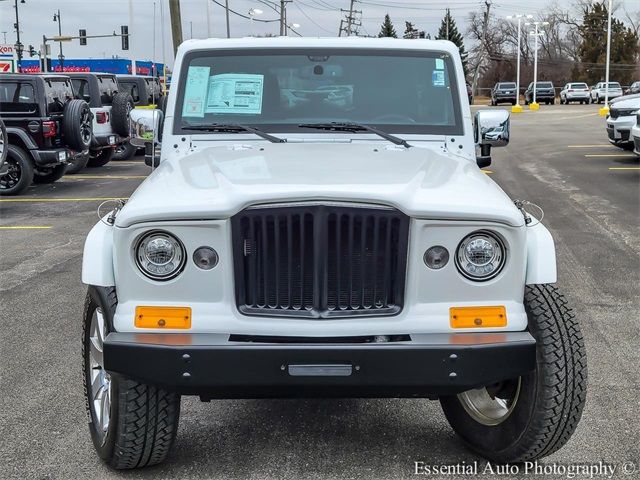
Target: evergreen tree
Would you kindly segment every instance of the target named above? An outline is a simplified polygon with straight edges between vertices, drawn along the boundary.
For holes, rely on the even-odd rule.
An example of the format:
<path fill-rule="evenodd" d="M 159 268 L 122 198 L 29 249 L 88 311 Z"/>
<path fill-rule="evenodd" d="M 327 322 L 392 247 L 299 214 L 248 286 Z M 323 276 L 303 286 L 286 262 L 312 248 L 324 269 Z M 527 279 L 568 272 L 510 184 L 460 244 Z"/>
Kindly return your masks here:
<path fill-rule="evenodd" d="M 412 22 L 405 21 L 406 28 L 403 36 L 404 39 L 424 39 L 426 36 L 425 31 L 421 31 L 414 27 Z"/>
<path fill-rule="evenodd" d="M 390 18 L 389 14 L 386 14 L 378 37 L 382 38 L 383 37 L 388 37 L 397 38 L 397 34 L 394 28 Z"/>
<path fill-rule="evenodd" d="M 582 64 L 579 69 L 579 78 L 589 84 L 594 84 L 605 79 L 605 73 L 607 33 L 607 21 L 608 13 L 605 1 L 584 8 L 583 22 L 579 29 L 582 38 L 578 53 Z M 611 30 L 610 80 L 619 82 L 623 84 L 628 84 L 634 80 L 634 69 L 627 66 L 636 65 L 640 62 L 639 53 L 640 41 L 637 33 L 627 27 L 619 20 L 612 17 Z"/>
<path fill-rule="evenodd" d="M 462 60 L 465 77 L 468 75 L 467 56 L 464 45 L 463 38 L 457 28 L 456 22 L 451 15 L 449 9 L 447 8 L 445 16 L 442 21 L 436 39 L 441 40 L 448 40 L 454 43 L 458 47 Z"/>

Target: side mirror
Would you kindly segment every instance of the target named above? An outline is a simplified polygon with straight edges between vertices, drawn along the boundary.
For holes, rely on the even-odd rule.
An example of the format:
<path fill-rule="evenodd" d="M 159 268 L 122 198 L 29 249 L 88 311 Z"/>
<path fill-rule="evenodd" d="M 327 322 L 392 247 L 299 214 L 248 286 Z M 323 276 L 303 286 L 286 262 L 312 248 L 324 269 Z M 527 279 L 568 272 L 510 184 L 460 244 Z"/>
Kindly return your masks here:
<path fill-rule="evenodd" d="M 130 112 L 130 143 L 139 148 L 144 147 L 147 141 L 157 141 L 160 133 L 160 129 L 163 122 L 163 115 L 162 111 L 155 109 L 135 109 Z"/>
<path fill-rule="evenodd" d="M 480 154 L 477 158 L 477 164 L 481 168 L 491 165 L 491 147 L 504 147 L 509 143 L 510 125 L 509 112 L 505 110 L 480 110 L 476 112 L 474 120 L 474 138 L 475 142 L 480 148 Z"/>

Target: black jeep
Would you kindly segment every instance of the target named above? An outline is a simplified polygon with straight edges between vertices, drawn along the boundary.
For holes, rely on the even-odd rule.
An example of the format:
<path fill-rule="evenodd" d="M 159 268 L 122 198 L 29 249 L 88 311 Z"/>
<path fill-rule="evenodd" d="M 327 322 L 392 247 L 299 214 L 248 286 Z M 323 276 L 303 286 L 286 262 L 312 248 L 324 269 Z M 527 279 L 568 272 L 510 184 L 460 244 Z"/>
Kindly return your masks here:
<path fill-rule="evenodd" d="M 167 98 L 164 94 L 158 77 L 133 75 L 117 75 L 118 84 L 120 91 L 131 95 L 136 108 L 157 108 L 165 112 Z M 139 150 L 128 142 L 126 142 L 116 147 L 113 160 L 128 160 Z"/>
<path fill-rule="evenodd" d="M 68 169 L 66 173 L 76 173 L 86 166 L 93 167 L 103 166 L 111 160 L 115 148 L 127 140 L 129 133 L 129 115 L 134 106 L 133 98 L 127 93 L 120 93 L 115 74 L 81 72 L 83 73 L 67 73 L 71 79 L 76 97 L 86 101 L 89 105 L 93 116 L 93 134 L 90 149 L 88 155 L 78 157 Z"/>
<path fill-rule="evenodd" d="M 92 139 L 92 115 L 88 104 L 84 100 L 75 99 L 71 81 L 68 76 L 51 74 L 43 75 L 3 74 L 0 78 L 0 113 L 6 125 L 8 141 L 6 165 L 8 170 L 0 179 L 0 195 L 14 195 L 20 193 L 32 183 L 52 183 L 63 176 L 70 160 L 76 156 L 87 152 Z"/>

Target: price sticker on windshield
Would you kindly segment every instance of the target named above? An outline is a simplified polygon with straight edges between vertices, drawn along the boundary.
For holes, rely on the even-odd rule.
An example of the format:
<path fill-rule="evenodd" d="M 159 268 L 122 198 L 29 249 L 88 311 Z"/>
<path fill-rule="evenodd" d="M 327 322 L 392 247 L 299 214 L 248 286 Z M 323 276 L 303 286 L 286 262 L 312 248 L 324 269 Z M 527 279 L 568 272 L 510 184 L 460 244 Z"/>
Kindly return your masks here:
<path fill-rule="evenodd" d="M 182 113 L 184 117 L 204 117 L 205 111 L 205 105 L 209 83 L 210 73 L 210 67 L 198 66 L 189 66 L 185 88 L 185 93 Z"/>
<path fill-rule="evenodd" d="M 432 73 L 432 85 L 435 86 L 440 87 L 444 87 L 445 85 L 445 74 L 444 70 L 434 70 Z"/>
<path fill-rule="evenodd" d="M 260 74 L 219 74 L 210 77 L 209 86 L 209 90 L 206 107 L 206 113 L 261 114 L 264 82 L 264 76 Z"/>

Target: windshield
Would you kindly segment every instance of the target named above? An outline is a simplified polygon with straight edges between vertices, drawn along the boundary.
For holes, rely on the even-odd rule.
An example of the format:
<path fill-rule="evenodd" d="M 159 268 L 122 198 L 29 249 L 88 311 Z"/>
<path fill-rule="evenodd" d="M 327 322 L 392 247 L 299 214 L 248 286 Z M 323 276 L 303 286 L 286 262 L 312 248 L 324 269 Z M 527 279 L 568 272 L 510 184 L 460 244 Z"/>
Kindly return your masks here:
<path fill-rule="evenodd" d="M 503 90 L 508 89 L 514 89 L 516 88 L 516 84 L 514 83 L 500 83 L 499 86 L 499 88 Z"/>
<path fill-rule="evenodd" d="M 374 125 L 387 132 L 438 134 L 461 134 L 463 129 L 453 62 L 448 55 L 438 52 L 390 50 L 314 49 L 255 49 L 251 50 L 195 52 L 187 56 L 182 69 L 176 110 L 175 133 L 179 134 L 193 126 L 216 123 L 252 125 L 265 131 L 278 132 L 306 132 L 299 124 L 338 122 Z"/>

